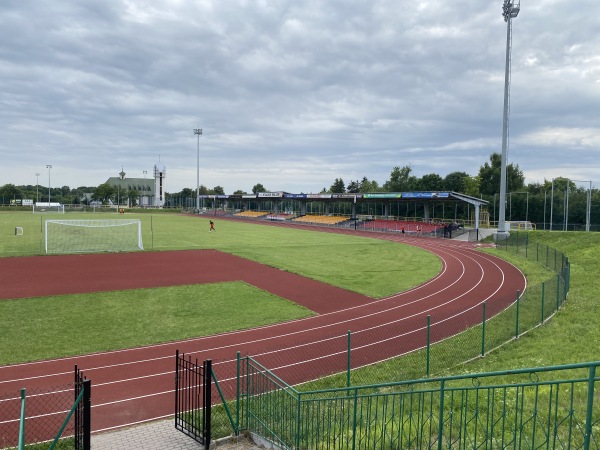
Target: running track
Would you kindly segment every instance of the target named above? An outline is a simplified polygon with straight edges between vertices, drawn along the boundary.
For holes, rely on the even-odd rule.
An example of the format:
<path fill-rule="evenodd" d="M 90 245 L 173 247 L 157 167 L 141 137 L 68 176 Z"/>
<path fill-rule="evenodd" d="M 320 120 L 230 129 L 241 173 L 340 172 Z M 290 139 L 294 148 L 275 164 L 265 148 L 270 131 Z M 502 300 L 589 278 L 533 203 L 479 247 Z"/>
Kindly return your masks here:
<path fill-rule="evenodd" d="M 255 356 L 284 380 L 293 384 L 345 369 L 345 350 L 347 331 L 352 330 L 352 365 L 356 367 L 382 360 L 424 346 L 426 317 L 431 315 L 432 339 L 439 340 L 481 321 L 481 304 L 487 302 L 488 318 L 514 302 L 517 289 L 523 293 L 527 283 L 520 271 L 508 263 L 475 250 L 474 244 L 436 239 L 403 237 L 393 234 L 346 231 L 346 233 L 397 241 L 425 249 L 437 255 L 443 263 L 441 272 L 433 279 L 417 288 L 382 299 L 373 299 L 216 251 L 201 251 L 32 257 L 0 259 L 0 299 L 83 292 L 236 280 L 241 280 L 303 305 L 318 313 L 315 317 L 248 330 L 147 347 L 0 367 L 0 399 L 12 395 L 17 396 L 21 388 L 34 389 L 71 383 L 75 363 L 92 382 L 92 429 L 97 432 L 172 416 L 174 411 L 174 357 L 176 349 L 199 360 L 211 359 L 219 381 L 227 383 L 227 377 L 235 374 L 235 352 Z M 37 284 L 24 288 L 6 271 L 9 267 L 22 273 L 36 273 Z M 96 273 L 83 289 L 64 280 L 65 273 L 71 281 L 89 272 L 92 265 Z M 131 276 L 131 268 L 141 264 L 145 277 Z M 0 430 L 8 430 L 10 424 L 4 422 L 0 411 Z M 41 272 L 48 277 L 46 283 L 39 279 Z M 128 272 L 128 277 L 114 276 Z"/>

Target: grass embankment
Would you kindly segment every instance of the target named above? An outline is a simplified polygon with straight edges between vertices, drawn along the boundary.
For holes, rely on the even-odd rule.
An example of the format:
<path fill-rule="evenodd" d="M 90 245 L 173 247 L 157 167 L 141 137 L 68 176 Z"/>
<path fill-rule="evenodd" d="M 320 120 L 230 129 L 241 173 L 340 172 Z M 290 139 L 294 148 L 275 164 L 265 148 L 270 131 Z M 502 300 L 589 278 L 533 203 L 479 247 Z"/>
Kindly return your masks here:
<path fill-rule="evenodd" d="M 166 342 L 291 320 L 313 314 L 306 309 L 243 283 L 220 283 L 211 285 L 198 285 L 0 301 L 0 317 L 6 318 L 0 340 L 0 364 L 5 364 Z M 129 215 L 125 218 L 141 218 L 145 249 L 168 250 L 213 248 L 374 297 L 380 297 L 411 288 L 436 275 L 441 267 L 440 260 L 425 251 L 381 240 L 217 220 L 217 233 L 208 233 L 208 218 L 163 214 L 158 216 Z M 0 256 L 34 255 L 40 253 L 43 222 L 48 216 L 0 213 Z M 61 219 L 119 218 L 114 215 L 78 214 L 52 215 Z M 24 236 L 14 236 L 14 226 L 24 227 Z M 24 280 L 36 280 L 33 274 L 23 274 Z M 81 330 L 86 330 L 82 340 Z"/>

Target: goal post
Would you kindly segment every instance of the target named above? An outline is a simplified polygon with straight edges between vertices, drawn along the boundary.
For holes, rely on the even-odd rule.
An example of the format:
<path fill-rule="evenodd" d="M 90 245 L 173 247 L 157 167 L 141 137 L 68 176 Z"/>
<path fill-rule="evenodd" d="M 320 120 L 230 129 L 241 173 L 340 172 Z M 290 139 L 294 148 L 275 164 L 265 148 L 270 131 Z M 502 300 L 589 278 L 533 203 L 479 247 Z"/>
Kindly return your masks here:
<path fill-rule="evenodd" d="M 51 203 L 45 202 L 38 202 L 33 204 L 32 205 L 32 210 L 33 214 L 44 213 L 58 213 L 65 214 L 65 209 L 63 204 L 52 202 Z"/>
<path fill-rule="evenodd" d="M 110 252 L 126 252 L 143 250 L 143 246 L 141 226 L 141 220 L 131 219 L 107 219 L 105 220 L 46 220 L 44 229 L 45 245 L 45 253 L 87 253 Z"/>

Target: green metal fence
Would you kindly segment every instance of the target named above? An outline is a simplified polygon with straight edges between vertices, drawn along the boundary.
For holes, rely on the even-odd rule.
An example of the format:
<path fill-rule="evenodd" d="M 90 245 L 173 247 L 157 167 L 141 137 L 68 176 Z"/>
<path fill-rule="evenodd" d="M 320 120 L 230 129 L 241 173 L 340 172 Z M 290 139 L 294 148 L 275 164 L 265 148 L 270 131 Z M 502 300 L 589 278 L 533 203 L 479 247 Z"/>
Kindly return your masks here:
<path fill-rule="evenodd" d="M 283 382 L 250 357 L 244 359 L 246 391 L 241 396 L 242 427 L 282 448 L 297 449 L 477 449 L 481 448 L 546 449 L 600 449 L 600 400 L 594 398 L 599 396 L 597 370 L 600 362 L 467 375 L 306 392 L 301 392 Z"/>
<path fill-rule="evenodd" d="M 423 326 L 427 333 L 406 334 L 406 330 L 363 330 L 341 336 L 322 338 L 322 353 L 327 358 L 337 358 L 338 362 L 332 366 L 334 371 L 327 378 L 303 385 L 303 393 L 293 388 L 274 374 L 271 369 L 293 365 L 298 373 L 303 372 L 304 362 L 277 360 L 277 350 L 267 351 L 268 361 L 259 354 L 242 359 L 239 355 L 234 375 L 232 364 L 218 362 L 214 365 L 215 379 L 237 379 L 234 393 L 232 383 L 225 383 L 218 391 L 224 401 L 237 398 L 228 408 L 213 412 L 213 421 L 218 421 L 222 436 L 245 429 L 266 437 L 284 447 L 295 448 L 368 448 L 354 445 L 357 431 L 366 433 L 357 441 L 373 443 L 371 439 L 382 439 L 389 444 L 370 448 L 395 448 L 396 442 L 381 438 L 371 438 L 371 433 L 388 435 L 391 429 L 386 424 L 386 411 L 395 411 L 399 403 L 412 403 L 421 397 L 399 397 L 393 390 L 400 389 L 415 391 L 430 383 L 432 374 L 439 374 L 453 366 L 483 355 L 544 323 L 562 306 L 568 294 L 570 278 L 570 265 L 565 255 L 544 245 L 530 242 L 526 234 L 515 234 L 498 244 L 499 248 L 539 262 L 556 272 L 549 279 L 536 286 L 529 285 L 524 295 L 515 291 L 511 306 L 499 313 L 485 303 L 479 306 L 479 323 L 468 322 L 460 314 L 450 320 L 436 321 L 429 318 Z M 374 367 L 361 367 L 360 352 L 374 352 L 376 348 L 361 343 L 378 341 L 377 336 L 362 336 L 368 334 L 382 333 L 379 339 L 388 348 L 409 338 L 418 348 L 397 358 L 389 359 Z M 372 425 L 376 431 L 347 429 L 354 418 L 348 415 L 350 410 L 364 418 L 363 410 L 353 410 L 373 402 L 382 406 L 368 410 L 369 417 L 382 418 Z M 420 396 L 441 397 L 434 389 L 428 387 Z M 462 448 L 469 445 L 447 445 L 446 438 L 453 442 L 456 438 L 444 436 L 444 448 Z M 423 448 L 420 444 L 403 434 L 410 447 Z M 475 394 L 470 390 L 462 389 L 460 395 L 470 399 Z M 487 423 L 486 433 L 497 433 L 497 426 Z M 419 402 L 422 414 L 431 414 L 430 408 Z M 486 400 L 486 411 L 497 400 L 494 396 Z M 310 398 L 312 402 L 307 415 L 303 401 Z M 422 381 L 398 383 L 394 381 L 423 378 Z M 414 418 L 410 413 L 403 425 L 407 419 L 412 431 Z M 507 440 L 505 436 L 491 446 L 495 448 Z M 313 399 L 315 390 L 323 397 L 319 402 Z M 485 374 L 468 377 L 474 380 L 487 378 Z M 522 447 L 513 440 L 503 446 Z M 440 425 L 427 418 L 434 431 Z M 352 438 L 340 433 L 336 429 L 344 429 Z M 481 399 L 485 390 L 475 389 Z M 538 373 L 547 369 L 533 369 L 530 373 Z M 505 388 L 506 395 L 514 395 L 513 391 Z M 310 427 L 310 439 L 303 430 Z M 318 416 L 321 423 L 310 425 Z M 441 340 L 435 336 L 453 336 Z M 490 387 L 495 393 L 501 388 Z M 478 409 L 483 403 L 477 402 Z"/>

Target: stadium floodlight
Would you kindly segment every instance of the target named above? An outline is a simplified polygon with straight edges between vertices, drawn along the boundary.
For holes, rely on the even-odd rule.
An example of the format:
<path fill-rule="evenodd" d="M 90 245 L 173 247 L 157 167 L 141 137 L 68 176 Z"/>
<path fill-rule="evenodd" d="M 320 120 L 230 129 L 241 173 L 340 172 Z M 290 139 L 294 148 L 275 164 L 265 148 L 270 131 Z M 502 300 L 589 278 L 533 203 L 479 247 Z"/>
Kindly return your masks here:
<path fill-rule="evenodd" d="M 194 135 L 197 135 L 197 182 L 196 203 L 196 210 L 199 215 L 200 210 L 199 199 L 199 138 L 203 133 L 202 129 L 198 128 L 193 130 L 194 131 Z"/>
<path fill-rule="evenodd" d="M 48 170 L 48 177 L 49 181 L 48 186 L 49 195 L 48 202 L 48 206 L 50 206 L 50 199 L 51 201 L 50 194 L 50 174 L 52 166 L 53 165 L 46 165 L 46 167 Z"/>
<path fill-rule="evenodd" d="M 36 202 L 39 202 L 39 179 L 40 173 L 36 173 Z"/>
<path fill-rule="evenodd" d="M 504 102 L 503 123 L 502 147 L 501 162 L 500 189 L 499 211 L 498 233 L 505 233 L 506 229 L 505 222 L 506 201 L 507 155 L 509 128 L 510 92 L 510 79 L 511 57 L 512 35 L 512 19 L 517 17 L 520 10 L 520 0 L 504 0 L 502 10 L 502 14 L 507 25 L 506 59 L 505 70 Z"/>

